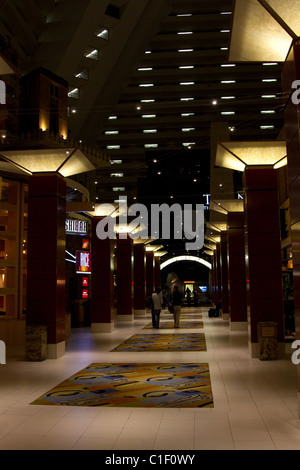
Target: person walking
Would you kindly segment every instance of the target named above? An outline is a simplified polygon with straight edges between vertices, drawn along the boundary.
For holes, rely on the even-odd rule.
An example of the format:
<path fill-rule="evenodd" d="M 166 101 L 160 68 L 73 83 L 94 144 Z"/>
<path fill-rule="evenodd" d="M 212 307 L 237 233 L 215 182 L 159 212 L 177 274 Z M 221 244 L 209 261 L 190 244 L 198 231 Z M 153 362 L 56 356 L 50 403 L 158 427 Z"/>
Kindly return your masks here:
<path fill-rule="evenodd" d="M 183 296 L 181 292 L 179 291 L 178 286 L 175 285 L 173 291 L 172 299 L 172 303 L 174 311 L 173 313 L 174 321 L 174 326 L 175 328 L 179 328 L 180 318 L 181 308 L 183 300 Z"/>
<path fill-rule="evenodd" d="M 152 295 L 153 306 L 152 309 L 152 324 L 153 328 L 159 328 L 160 315 L 163 301 L 162 298 L 161 293 L 161 289 L 157 288 L 155 292 Z"/>

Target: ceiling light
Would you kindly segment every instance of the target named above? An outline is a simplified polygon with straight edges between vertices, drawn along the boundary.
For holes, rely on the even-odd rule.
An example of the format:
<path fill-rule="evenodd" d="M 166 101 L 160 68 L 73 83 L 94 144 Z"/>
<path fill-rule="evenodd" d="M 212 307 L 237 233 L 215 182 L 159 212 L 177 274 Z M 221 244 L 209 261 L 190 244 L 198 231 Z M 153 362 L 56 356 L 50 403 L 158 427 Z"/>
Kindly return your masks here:
<path fill-rule="evenodd" d="M 224 84 L 229 84 L 236 83 L 236 81 L 234 80 L 222 80 L 221 83 Z"/>
<path fill-rule="evenodd" d="M 190 65 L 188 66 L 179 66 L 179 69 L 194 69 L 194 66 Z"/>
<path fill-rule="evenodd" d="M 262 82 L 277 82 L 277 79 L 262 79 Z"/>
<path fill-rule="evenodd" d="M 276 62 L 267 62 L 262 64 L 264 66 L 275 66 L 279 64 Z"/>
<path fill-rule="evenodd" d="M 234 67 L 237 65 L 235 64 L 221 64 L 221 67 Z"/>
<path fill-rule="evenodd" d="M 153 99 L 143 99 L 139 101 L 142 103 L 151 103 L 156 101 Z"/>
<path fill-rule="evenodd" d="M 194 116 L 196 114 L 194 113 L 182 113 L 181 116 L 184 117 Z"/>
<path fill-rule="evenodd" d="M 260 97 L 268 99 L 271 98 L 276 98 L 276 95 L 263 95 Z"/>
<path fill-rule="evenodd" d="M 154 114 L 149 114 L 145 115 L 142 115 L 142 118 L 154 118 L 157 116 Z"/>
<path fill-rule="evenodd" d="M 262 109 L 261 114 L 275 114 L 275 110 L 263 110 Z"/>
<path fill-rule="evenodd" d="M 217 105 L 217 100 L 213 100 L 212 103 L 213 105 Z"/>
<path fill-rule="evenodd" d="M 270 129 L 274 129 L 275 126 L 271 125 L 264 125 L 260 126 L 260 129 L 265 130 Z"/>
<path fill-rule="evenodd" d="M 180 82 L 180 85 L 184 86 L 193 85 L 196 83 L 194 82 Z"/>
<path fill-rule="evenodd" d="M 144 84 L 139 84 L 139 87 L 152 87 L 155 85 L 152 83 L 148 83 Z"/>
<path fill-rule="evenodd" d="M 180 101 L 190 101 L 194 100 L 194 98 L 180 98 Z"/>
<path fill-rule="evenodd" d="M 236 113 L 233 111 L 225 111 L 220 113 L 222 114 L 220 115 L 233 115 Z"/>
<path fill-rule="evenodd" d="M 179 49 L 178 52 L 193 52 L 193 49 Z"/>
<path fill-rule="evenodd" d="M 141 67 L 143 68 L 138 68 L 138 71 L 151 71 L 154 69 L 151 67 Z"/>
<path fill-rule="evenodd" d="M 190 13 L 187 13 L 183 14 L 178 14 L 175 16 L 180 17 L 185 17 L 192 16 L 192 14 Z"/>
<path fill-rule="evenodd" d="M 182 32 L 177 32 L 178 35 L 189 35 L 194 33 L 191 31 L 180 31 Z"/>

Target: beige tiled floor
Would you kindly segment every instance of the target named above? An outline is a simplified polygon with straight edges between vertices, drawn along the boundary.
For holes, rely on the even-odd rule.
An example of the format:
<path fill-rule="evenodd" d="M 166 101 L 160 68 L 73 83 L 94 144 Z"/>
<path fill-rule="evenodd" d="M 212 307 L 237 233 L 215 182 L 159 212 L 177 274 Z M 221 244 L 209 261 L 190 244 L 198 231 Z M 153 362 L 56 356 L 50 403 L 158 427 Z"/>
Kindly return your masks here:
<path fill-rule="evenodd" d="M 201 308 L 207 345 L 207 352 L 108 352 L 134 333 L 151 333 L 152 329 L 143 331 L 143 326 L 149 322 L 149 317 L 137 318 L 131 323 L 116 323 L 114 331 L 108 334 L 91 335 L 89 329 L 72 329 L 72 336 L 65 355 L 57 360 L 48 360 L 38 363 L 25 362 L 18 352 L 7 352 L 7 365 L 0 365 L 0 450 L 140 450 L 300 450 L 300 422 L 297 405 L 296 370 L 290 359 L 290 352 L 284 360 L 266 361 L 249 358 L 246 332 L 231 332 L 228 323 L 221 318 L 216 319 L 208 318 L 206 308 Z M 132 362 L 209 362 L 214 402 L 214 409 L 178 409 L 53 407 L 29 405 L 32 401 L 51 388 L 92 362 Z M 176 332 L 199 332 L 204 330 L 176 330 Z"/>

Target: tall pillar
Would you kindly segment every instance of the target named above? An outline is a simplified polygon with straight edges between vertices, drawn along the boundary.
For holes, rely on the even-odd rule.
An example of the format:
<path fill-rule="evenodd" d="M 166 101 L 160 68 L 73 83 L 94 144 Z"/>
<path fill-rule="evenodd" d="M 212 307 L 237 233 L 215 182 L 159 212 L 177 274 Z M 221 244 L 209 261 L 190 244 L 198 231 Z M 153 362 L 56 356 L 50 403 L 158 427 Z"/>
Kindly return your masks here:
<path fill-rule="evenodd" d="M 219 301 L 222 297 L 221 275 L 221 244 L 218 242 L 216 245 L 216 279 L 217 283 L 216 288 L 216 301 L 219 302 Z"/>
<path fill-rule="evenodd" d="M 154 256 L 153 251 L 146 251 L 146 291 L 147 297 L 151 295 L 154 292 L 155 288 L 155 284 L 154 263 Z"/>
<path fill-rule="evenodd" d="M 247 303 L 246 280 L 245 251 L 244 224 L 244 212 L 228 212 L 228 267 L 229 289 L 230 321 L 230 330 L 247 330 Z"/>
<path fill-rule="evenodd" d="M 160 261 L 160 257 L 158 256 L 154 256 L 154 267 L 155 273 L 154 275 L 155 289 L 163 287 L 161 285 L 161 278 Z"/>
<path fill-rule="evenodd" d="M 229 317 L 229 302 L 228 279 L 228 267 L 227 244 L 227 237 L 228 239 L 227 231 L 221 231 L 220 253 L 221 273 L 222 295 L 222 305 L 223 319 L 228 321 Z"/>
<path fill-rule="evenodd" d="M 96 234 L 96 228 L 97 224 L 101 218 L 93 218 L 92 221 L 91 254 L 91 265 L 92 269 L 91 282 L 91 333 L 110 333 L 114 328 L 114 281 L 113 277 L 114 269 L 114 241 L 107 238 L 101 241 Z"/>
<path fill-rule="evenodd" d="M 295 327 L 296 339 L 300 339 L 300 253 L 299 249 L 300 231 L 300 208 L 299 204 L 300 184 L 300 162 L 299 158 L 300 152 L 300 105 L 295 103 L 289 98 L 285 106 L 284 116 L 287 148 L 288 166 L 288 190 L 290 202 L 291 241 L 292 245 L 293 269 L 294 299 L 295 321 Z M 282 78 L 283 91 L 285 96 L 290 96 L 292 83 L 296 80 L 300 80 L 300 43 L 296 42 L 292 47 L 289 54 L 283 69 Z M 299 410 L 300 417 L 300 365 L 297 365 L 297 383 Z"/>
<path fill-rule="evenodd" d="M 118 320 L 123 321 L 128 321 L 133 320 L 133 294 L 134 286 L 133 288 L 134 280 L 134 262 L 133 243 L 131 238 L 128 236 L 125 238 L 118 237 L 117 242 L 117 310 Z"/>
<path fill-rule="evenodd" d="M 145 248 L 143 243 L 134 244 L 134 314 L 145 314 L 146 284 L 146 259 Z"/>
<path fill-rule="evenodd" d="M 272 168 L 255 168 L 247 167 L 244 172 L 244 187 L 246 188 L 245 209 L 246 268 L 248 295 L 248 313 L 250 320 L 250 333 L 249 340 L 250 352 L 254 358 L 259 356 L 258 339 L 258 322 L 277 322 L 277 356 L 281 358 L 285 354 L 284 331 L 284 318 L 282 284 L 282 265 L 278 195 L 277 172 Z"/>
<path fill-rule="evenodd" d="M 58 173 L 44 173 L 31 176 L 29 182 L 28 211 L 28 248 L 27 271 L 27 309 L 26 322 L 27 330 L 42 327 L 46 327 L 47 347 L 47 358 L 57 358 L 65 354 L 65 327 L 65 229 L 66 207 L 66 182 Z"/>
<path fill-rule="evenodd" d="M 212 300 L 214 304 L 217 304 L 218 299 L 217 288 L 217 250 L 215 249 L 213 253 L 212 260 Z"/>

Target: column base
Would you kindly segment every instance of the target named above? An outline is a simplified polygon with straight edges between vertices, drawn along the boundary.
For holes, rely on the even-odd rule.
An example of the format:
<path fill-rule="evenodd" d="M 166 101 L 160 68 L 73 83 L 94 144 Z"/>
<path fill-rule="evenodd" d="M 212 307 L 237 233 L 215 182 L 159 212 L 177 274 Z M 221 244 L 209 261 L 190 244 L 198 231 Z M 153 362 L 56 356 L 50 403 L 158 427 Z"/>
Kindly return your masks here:
<path fill-rule="evenodd" d="M 222 313 L 222 316 L 223 320 L 228 321 L 230 318 L 229 313 Z"/>
<path fill-rule="evenodd" d="M 47 349 L 47 358 L 50 359 L 57 359 L 65 354 L 65 341 L 62 341 L 62 342 L 55 344 L 49 344 L 48 342 Z"/>
<path fill-rule="evenodd" d="M 111 333 L 114 329 L 114 324 L 112 323 L 92 323 L 91 326 L 91 333 Z"/>
<path fill-rule="evenodd" d="M 230 322 L 230 330 L 233 331 L 247 331 L 248 327 L 248 323 L 245 321 L 234 321 Z"/>
<path fill-rule="evenodd" d="M 135 309 L 134 311 L 134 315 L 137 316 L 146 316 L 146 310 L 144 309 Z"/>
<path fill-rule="evenodd" d="M 117 315 L 117 320 L 120 321 L 132 321 L 134 320 L 134 316 L 133 314 L 131 315 Z"/>
<path fill-rule="evenodd" d="M 273 360 L 285 358 L 286 354 L 285 352 L 286 346 L 285 348 L 285 343 L 278 343 L 276 349 L 276 357 L 270 357 L 270 359 L 266 358 L 261 359 L 263 360 Z M 261 358 L 260 346 L 259 343 L 254 343 L 248 342 L 249 352 L 250 356 L 253 358 Z"/>

